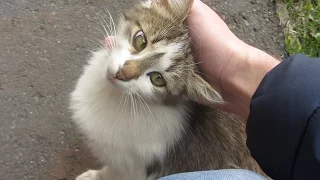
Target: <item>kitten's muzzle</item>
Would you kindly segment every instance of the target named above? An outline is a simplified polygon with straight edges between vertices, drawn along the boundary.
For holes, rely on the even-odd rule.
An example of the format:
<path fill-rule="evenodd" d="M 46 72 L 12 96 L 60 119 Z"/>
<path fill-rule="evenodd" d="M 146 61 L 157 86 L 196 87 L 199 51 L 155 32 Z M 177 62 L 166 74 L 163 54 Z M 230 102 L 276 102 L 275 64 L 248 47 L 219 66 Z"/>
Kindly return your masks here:
<path fill-rule="evenodd" d="M 129 81 L 133 79 L 137 79 L 141 74 L 142 72 L 139 66 L 141 66 L 140 65 L 139 61 L 128 61 L 123 65 L 122 69 L 121 67 L 117 73 L 115 78 L 122 81 Z"/>
<path fill-rule="evenodd" d="M 130 60 L 126 61 L 124 64 L 118 71 L 115 78 L 122 81 L 129 81 L 133 79 L 137 79 L 149 68 L 160 60 L 165 54 L 166 53 L 158 53 L 154 54 L 148 55 L 140 59 Z"/>

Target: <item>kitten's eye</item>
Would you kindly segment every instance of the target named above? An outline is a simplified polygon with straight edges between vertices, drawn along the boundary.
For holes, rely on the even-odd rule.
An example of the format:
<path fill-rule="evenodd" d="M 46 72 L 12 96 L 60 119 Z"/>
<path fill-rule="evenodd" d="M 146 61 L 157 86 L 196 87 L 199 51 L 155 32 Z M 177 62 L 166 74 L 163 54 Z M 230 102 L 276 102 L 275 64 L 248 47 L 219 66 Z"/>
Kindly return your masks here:
<path fill-rule="evenodd" d="M 147 40 L 143 31 L 138 31 L 135 36 L 133 40 L 133 45 L 135 49 L 139 52 L 145 49 L 147 45 Z"/>
<path fill-rule="evenodd" d="M 162 87 L 166 85 L 166 81 L 165 80 L 161 74 L 157 72 L 152 72 L 148 74 L 150 76 L 150 80 L 153 85 L 158 87 Z"/>

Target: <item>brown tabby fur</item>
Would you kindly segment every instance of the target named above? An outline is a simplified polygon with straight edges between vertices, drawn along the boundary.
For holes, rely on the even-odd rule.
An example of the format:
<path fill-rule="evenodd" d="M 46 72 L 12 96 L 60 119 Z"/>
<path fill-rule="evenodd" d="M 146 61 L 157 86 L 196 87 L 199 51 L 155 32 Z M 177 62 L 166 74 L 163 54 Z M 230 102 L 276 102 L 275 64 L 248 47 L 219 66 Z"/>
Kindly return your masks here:
<path fill-rule="evenodd" d="M 193 59 L 187 25 L 185 20 L 190 10 L 193 0 L 183 0 L 186 2 L 179 2 L 186 5 L 178 7 L 170 5 L 168 0 L 160 0 L 155 8 L 148 8 L 140 6 L 128 11 L 124 14 L 126 22 L 134 24 L 128 28 L 128 33 L 132 27 L 137 25 L 145 32 L 146 36 L 152 44 L 172 42 L 186 42 L 180 53 L 177 53 L 173 59 L 174 63 L 167 71 L 179 74 L 187 74 L 185 80 L 181 80 L 181 77 L 174 76 L 165 78 L 168 82 L 168 95 L 163 98 L 163 102 L 169 105 L 174 105 L 182 102 L 176 96 L 178 91 L 180 93 L 186 91 L 187 96 L 197 102 L 201 101 L 203 105 L 196 103 L 189 103 L 191 108 L 190 113 L 189 126 L 180 142 L 170 149 L 166 159 L 163 163 L 156 159 L 148 167 L 147 172 L 150 176 L 152 174 L 158 177 L 166 175 L 184 172 L 219 169 L 226 169 L 235 168 L 248 169 L 264 175 L 258 164 L 251 156 L 246 144 L 246 140 L 245 127 L 246 121 L 238 117 L 207 106 L 211 102 L 197 95 L 189 86 L 194 86 L 194 81 L 200 81 L 206 88 L 198 91 L 216 92 L 199 76 L 189 72 L 199 72 L 195 64 Z M 175 85 L 170 87 L 170 83 Z M 144 63 L 148 65 L 153 63 Z M 148 58 L 146 61 L 153 59 Z"/>
<path fill-rule="evenodd" d="M 81 76 L 71 97 L 71 108 L 73 112 L 74 121 L 88 138 L 91 149 L 105 167 L 100 170 L 90 170 L 78 176 L 77 180 L 153 180 L 166 175 L 194 171 L 237 168 L 252 170 L 264 175 L 256 161 L 252 158 L 246 145 L 245 120 L 231 114 L 212 108 L 214 104 L 223 102 L 219 93 L 201 77 L 198 66 L 193 57 L 186 19 L 190 12 L 193 0 L 152 0 L 148 4 L 143 3 L 124 13 L 119 24 L 113 47 L 96 52 Z M 145 36 L 143 50 L 133 45 L 133 40 L 137 32 L 142 32 Z M 155 71 L 159 71 L 160 76 L 165 83 L 161 86 L 157 86 L 149 75 Z M 131 104 L 127 103 L 127 99 L 121 104 L 123 95 L 130 100 Z M 124 106 L 123 111 L 118 111 L 117 106 Z M 142 104 L 135 105 L 136 100 Z M 145 106 L 150 111 L 145 110 Z"/>

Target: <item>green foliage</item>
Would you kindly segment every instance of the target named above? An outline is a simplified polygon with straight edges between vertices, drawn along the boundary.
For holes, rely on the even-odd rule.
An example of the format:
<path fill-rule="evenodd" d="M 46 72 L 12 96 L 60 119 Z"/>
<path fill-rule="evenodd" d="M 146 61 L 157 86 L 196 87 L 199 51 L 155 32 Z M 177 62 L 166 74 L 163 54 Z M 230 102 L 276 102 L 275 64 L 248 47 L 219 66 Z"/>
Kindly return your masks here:
<path fill-rule="evenodd" d="M 287 29 L 285 43 L 286 49 L 289 54 L 299 53 L 303 53 L 315 57 L 320 57 L 320 0 L 299 0 L 301 1 L 293 0 L 283 0 L 286 4 L 287 9 L 289 13 L 289 22 L 292 27 L 293 28 Z"/>

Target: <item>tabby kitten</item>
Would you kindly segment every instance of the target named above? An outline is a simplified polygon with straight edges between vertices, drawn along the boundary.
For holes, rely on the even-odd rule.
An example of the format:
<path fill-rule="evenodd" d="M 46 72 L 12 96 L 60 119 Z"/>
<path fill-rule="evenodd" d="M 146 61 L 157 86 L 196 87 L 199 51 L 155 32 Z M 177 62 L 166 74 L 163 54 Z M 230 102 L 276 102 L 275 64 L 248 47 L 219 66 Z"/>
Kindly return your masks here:
<path fill-rule="evenodd" d="M 94 53 L 78 82 L 74 91 L 71 96 L 71 107 L 74 121 L 83 133 L 87 136 L 89 145 L 94 153 L 105 167 L 100 170 L 90 170 L 78 176 L 76 180 L 153 180 L 163 176 L 175 173 L 192 171 L 231 168 L 239 168 L 248 169 L 260 172 L 260 168 L 252 158 L 246 146 L 245 127 L 245 121 L 234 116 L 209 107 L 209 105 L 223 102 L 221 97 L 198 73 L 198 68 L 193 59 L 186 20 L 194 0 L 149 0 L 124 13 L 120 21 L 114 43 L 111 48 L 106 48 Z"/>

